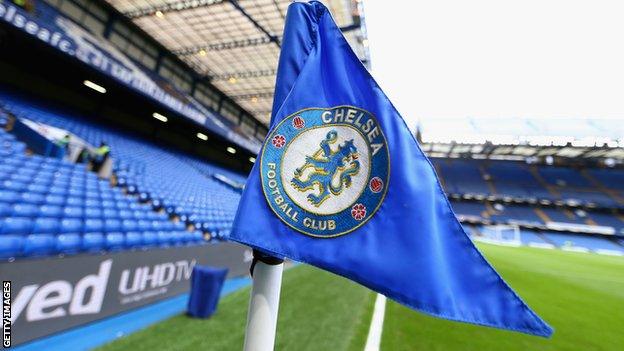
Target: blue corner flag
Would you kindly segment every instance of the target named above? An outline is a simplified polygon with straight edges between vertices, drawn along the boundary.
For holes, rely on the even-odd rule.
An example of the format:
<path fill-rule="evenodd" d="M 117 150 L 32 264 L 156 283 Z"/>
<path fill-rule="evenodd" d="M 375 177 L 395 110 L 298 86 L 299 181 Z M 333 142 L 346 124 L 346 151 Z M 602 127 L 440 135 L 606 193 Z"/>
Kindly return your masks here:
<path fill-rule="evenodd" d="M 553 330 L 529 308 L 486 261 L 465 233 L 455 216 L 431 165 L 397 111 L 355 55 L 325 6 L 318 2 L 291 4 L 288 11 L 276 83 L 270 132 L 250 175 L 238 209 L 231 238 L 270 254 L 307 263 L 351 279 L 400 303 L 433 316 L 548 337 Z"/>

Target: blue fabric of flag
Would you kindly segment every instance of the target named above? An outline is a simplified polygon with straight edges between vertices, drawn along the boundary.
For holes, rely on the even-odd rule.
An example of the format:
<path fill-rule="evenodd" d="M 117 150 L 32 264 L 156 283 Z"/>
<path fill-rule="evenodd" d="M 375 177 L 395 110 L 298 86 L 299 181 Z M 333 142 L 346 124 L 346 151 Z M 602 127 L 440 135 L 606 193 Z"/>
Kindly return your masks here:
<path fill-rule="evenodd" d="M 287 15 L 278 70 L 270 132 L 245 187 L 232 231 L 232 239 L 273 255 L 307 263 L 350 279 L 413 309 L 438 317 L 543 336 L 550 336 L 553 330 L 521 300 L 484 258 L 471 241 L 456 218 L 436 176 L 434 169 L 395 108 L 353 52 L 325 6 L 318 2 L 291 4 Z M 349 164 L 352 172 L 336 183 L 329 179 L 327 186 L 334 190 L 324 193 L 320 190 L 321 182 L 306 187 L 299 185 L 308 179 L 302 173 L 314 173 L 321 180 L 327 160 L 335 154 L 337 145 L 349 149 L 333 168 L 343 171 Z M 354 205 L 339 197 L 358 185 L 362 190 L 353 197 Z M 296 159 L 300 156 L 303 166 L 292 171 L 288 163 L 279 164 L 280 160 Z M 297 146 L 314 145 L 307 156 L 303 151 L 287 152 Z M 335 141 L 340 133 L 354 136 L 349 140 Z M 302 201 L 297 191 L 307 191 L 307 201 Z M 324 123 L 349 120 L 351 125 Z M 304 140 L 304 132 L 317 139 Z M 380 134 L 372 131 L 374 125 L 380 127 Z M 334 205 L 336 213 L 327 214 Z M 280 170 L 283 175 L 272 178 Z M 374 120 L 366 129 L 368 119 Z"/>

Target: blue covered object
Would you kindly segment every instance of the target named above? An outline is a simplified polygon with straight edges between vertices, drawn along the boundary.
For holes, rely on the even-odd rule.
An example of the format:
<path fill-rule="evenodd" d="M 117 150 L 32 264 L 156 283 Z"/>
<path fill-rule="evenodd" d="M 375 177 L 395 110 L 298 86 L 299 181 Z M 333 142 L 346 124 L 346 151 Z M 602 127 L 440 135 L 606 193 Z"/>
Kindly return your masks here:
<path fill-rule="evenodd" d="M 216 310 L 223 284 L 227 275 L 228 269 L 224 268 L 217 268 L 202 266 L 195 266 L 192 273 L 191 280 L 191 291 L 188 304 L 187 313 L 191 316 L 198 318 L 209 318 Z"/>

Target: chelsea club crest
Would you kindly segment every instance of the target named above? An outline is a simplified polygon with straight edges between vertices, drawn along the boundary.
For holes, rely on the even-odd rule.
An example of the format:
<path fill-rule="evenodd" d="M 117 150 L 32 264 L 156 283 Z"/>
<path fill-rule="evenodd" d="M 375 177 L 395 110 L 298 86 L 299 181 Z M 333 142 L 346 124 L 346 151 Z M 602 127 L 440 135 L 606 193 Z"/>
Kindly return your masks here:
<path fill-rule="evenodd" d="M 351 232 L 367 222 L 379 208 L 387 192 L 389 177 L 389 152 L 382 130 L 374 116 L 365 110 L 349 106 L 341 106 L 327 109 L 313 108 L 302 110 L 282 120 L 269 134 L 262 151 L 260 167 L 263 191 L 270 207 L 279 218 L 292 228 L 309 236 L 325 238 L 340 236 Z"/>

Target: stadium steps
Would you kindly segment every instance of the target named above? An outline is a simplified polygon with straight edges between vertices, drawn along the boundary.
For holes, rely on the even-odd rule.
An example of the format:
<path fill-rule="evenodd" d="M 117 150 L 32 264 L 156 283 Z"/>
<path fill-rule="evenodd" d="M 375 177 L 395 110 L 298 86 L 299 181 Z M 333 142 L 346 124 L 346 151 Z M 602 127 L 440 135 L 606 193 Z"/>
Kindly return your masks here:
<path fill-rule="evenodd" d="M 565 208 L 562 211 L 566 217 L 572 221 L 573 223 L 576 219 L 576 218 L 575 214 L 570 211 L 569 209 Z"/>
<path fill-rule="evenodd" d="M 606 194 L 620 205 L 624 205 L 624 199 L 615 191 L 606 187 L 606 186 L 592 176 L 588 171 L 584 169 L 580 171 L 581 175 L 589 181 L 591 185 L 598 189 L 602 192 Z"/>
<path fill-rule="evenodd" d="M 480 164 L 478 167 L 479 170 L 490 192 L 490 194 L 494 195 L 498 194 L 496 190 L 494 183 L 486 170 L 484 165 Z"/>
<path fill-rule="evenodd" d="M 481 213 L 482 217 L 487 218 L 491 218 L 492 215 L 496 215 L 500 214 L 499 212 L 495 210 L 491 204 L 492 203 L 486 202 L 484 204 L 486 209 Z"/>
<path fill-rule="evenodd" d="M 559 192 L 556 189 L 546 182 L 539 172 L 537 166 L 530 166 L 529 169 L 530 172 L 542 187 L 546 189 L 553 197 L 557 199 L 561 197 Z"/>
<path fill-rule="evenodd" d="M 543 212 L 540 208 L 534 208 L 534 211 L 539 218 L 545 223 L 551 222 L 552 221 L 548 216 L 547 214 Z"/>

